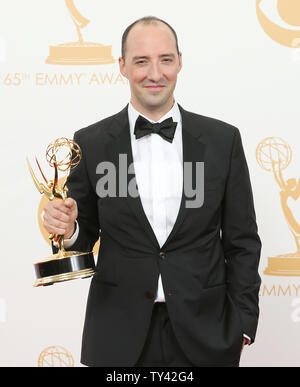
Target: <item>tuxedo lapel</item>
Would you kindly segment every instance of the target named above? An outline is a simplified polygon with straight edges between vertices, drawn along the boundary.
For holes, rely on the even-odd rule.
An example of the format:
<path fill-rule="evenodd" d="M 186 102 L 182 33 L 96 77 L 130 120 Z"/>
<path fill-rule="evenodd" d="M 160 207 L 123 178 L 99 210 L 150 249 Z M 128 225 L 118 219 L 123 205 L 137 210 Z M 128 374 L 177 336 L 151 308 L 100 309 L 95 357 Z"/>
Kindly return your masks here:
<path fill-rule="evenodd" d="M 186 161 L 192 163 L 192 180 L 194 188 L 196 178 L 196 170 L 195 163 L 204 161 L 204 155 L 205 145 L 201 140 L 201 130 L 190 114 L 179 106 L 182 117 L 183 165 Z M 119 180 L 119 154 L 127 154 L 127 171 L 129 165 L 134 165 L 131 144 L 128 114 L 128 107 L 116 115 L 114 122 L 109 133 L 113 137 L 109 145 L 108 153 L 110 154 L 111 162 L 116 166 L 117 172 L 117 183 Z M 160 248 L 158 241 L 145 213 L 141 201 L 140 196 L 134 197 L 130 196 L 127 190 L 126 200 L 137 219 L 156 247 Z M 175 223 L 167 239 L 162 248 L 166 246 L 175 235 L 187 214 L 186 201 L 191 200 L 186 194 L 183 183 L 183 187 L 180 208 Z M 185 181 L 185 171 L 183 166 L 183 182 Z M 135 174 L 130 175 L 130 180 L 135 178 Z"/>
<path fill-rule="evenodd" d="M 162 249 L 167 245 L 176 234 L 180 227 L 180 226 L 187 215 L 188 211 L 186 204 L 186 202 L 191 200 L 191 198 L 187 196 L 184 188 L 185 186 L 184 182 L 188 179 L 185 173 L 184 164 L 188 162 L 192 164 L 192 186 L 195 187 L 196 177 L 196 162 L 204 162 L 205 145 L 201 137 L 201 128 L 199 128 L 199 122 L 195 122 L 192 116 L 179 105 L 180 110 L 182 118 L 182 133 L 183 155 L 183 188 L 181 202 L 179 211 L 176 220 L 172 229 L 166 241 L 162 247 Z"/>

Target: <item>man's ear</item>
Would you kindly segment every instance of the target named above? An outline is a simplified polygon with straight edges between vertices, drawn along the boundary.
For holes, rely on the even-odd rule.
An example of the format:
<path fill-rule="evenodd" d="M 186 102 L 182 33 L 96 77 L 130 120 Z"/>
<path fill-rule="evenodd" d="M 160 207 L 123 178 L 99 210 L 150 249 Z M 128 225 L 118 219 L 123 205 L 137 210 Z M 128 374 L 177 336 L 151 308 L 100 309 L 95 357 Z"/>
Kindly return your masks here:
<path fill-rule="evenodd" d="M 179 52 L 179 69 L 178 73 L 181 71 L 182 67 L 182 54 L 183 53 Z"/>
<path fill-rule="evenodd" d="M 120 58 L 118 59 L 120 71 L 123 76 L 127 78 L 127 75 L 125 63 L 122 57 L 118 57 Z"/>

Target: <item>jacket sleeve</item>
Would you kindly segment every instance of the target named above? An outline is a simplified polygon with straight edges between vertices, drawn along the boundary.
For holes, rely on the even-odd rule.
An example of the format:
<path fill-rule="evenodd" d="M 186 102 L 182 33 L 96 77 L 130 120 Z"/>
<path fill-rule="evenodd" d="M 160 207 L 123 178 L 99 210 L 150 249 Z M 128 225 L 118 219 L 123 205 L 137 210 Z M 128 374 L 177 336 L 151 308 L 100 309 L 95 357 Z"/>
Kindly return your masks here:
<path fill-rule="evenodd" d="M 76 132 L 74 136 L 74 141 L 80 146 L 82 153 L 82 158 L 79 164 L 71 170 L 70 174 L 67 181 L 68 193 L 68 197 L 72 198 L 77 202 L 78 210 L 78 216 L 77 220 L 79 227 L 79 234 L 74 244 L 68 248 L 65 249 L 68 250 L 83 252 L 88 252 L 92 250 L 99 237 L 99 232 L 100 226 L 98 217 L 97 202 L 97 196 L 91 185 L 86 165 L 86 157 L 87 151 L 84 146 L 79 137 L 78 132 Z M 58 252 L 57 249 L 52 243 L 52 248 L 54 253 Z"/>
<path fill-rule="evenodd" d="M 222 221 L 222 241 L 227 268 L 227 278 L 229 295 L 239 310 L 243 332 L 250 336 L 253 343 L 255 339 L 259 314 L 259 290 L 261 281 L 258 270 L 261 248 L 261 242 L 258 232 L 249 172 L 244 152 L 241 138 L 239 130 L 235 128 L 230 165 L 223 202 Z"/>

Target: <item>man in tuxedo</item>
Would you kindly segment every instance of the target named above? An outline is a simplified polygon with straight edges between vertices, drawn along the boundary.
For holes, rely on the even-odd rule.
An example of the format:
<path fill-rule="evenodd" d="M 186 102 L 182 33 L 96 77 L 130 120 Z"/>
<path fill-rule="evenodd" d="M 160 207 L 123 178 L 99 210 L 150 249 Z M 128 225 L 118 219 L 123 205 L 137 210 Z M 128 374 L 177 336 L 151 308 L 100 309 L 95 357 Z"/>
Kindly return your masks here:
<path fill-rule="evenodd" d="M 66 201 L 56 200 L 48 203 L 45 209 L 44 225 L 48 232 L 65 235 L 65 247 L 79 251 L 91 251 L 100 234 L 100 246 L 97 263 L 98 274 L 92 278 L 88 299 L 82 345 L 82 363 L 91 366 L 238 366 L 243 345 L 254 343 L 259 315 L 258 298 L 260 279 L 258 272 L 261 244 L 258 234 L 250 179 L 239 130 L 226 123 L 186 111 L 173 99 L 178 74 L 182 67 L 182 55 L 179 50 L 176 32 L 169 24 L 153 16 L 138 20 L 127 28 L 122 38 L 122 56 L 119 60 L 120 72 L 130 81 L 131 101 L 121 112 L 76 132 L 73 139 L 81 146 L 83 157 L 81 163 L 71 173 L 68 181 L 69 197 Z M 108 173 L 109 166 L 115 166 L 114 173 Z M 139 195 L 133 195 L 133 186 Z M 124 192 L 124 181 L 128 183 Z"/>

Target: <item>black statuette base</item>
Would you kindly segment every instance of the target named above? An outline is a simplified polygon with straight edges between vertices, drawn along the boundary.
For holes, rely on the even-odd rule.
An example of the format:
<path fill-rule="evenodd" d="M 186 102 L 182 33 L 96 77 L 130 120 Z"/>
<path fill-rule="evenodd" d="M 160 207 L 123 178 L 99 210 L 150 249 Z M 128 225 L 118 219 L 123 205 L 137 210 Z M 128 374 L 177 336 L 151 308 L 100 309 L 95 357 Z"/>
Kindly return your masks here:
<path fill-rule="evenodd" d="M 61 282 L 79 278 L 85 278 L 90 277 L 96 274 L 93 252 L 86 253 L 74 252 L 64 252 L 64 256 L 62 257 L 57 254 L 45 261 L 34 264 L 37 279 L 34 287 L 51 285 L 57 282 Z"/>

